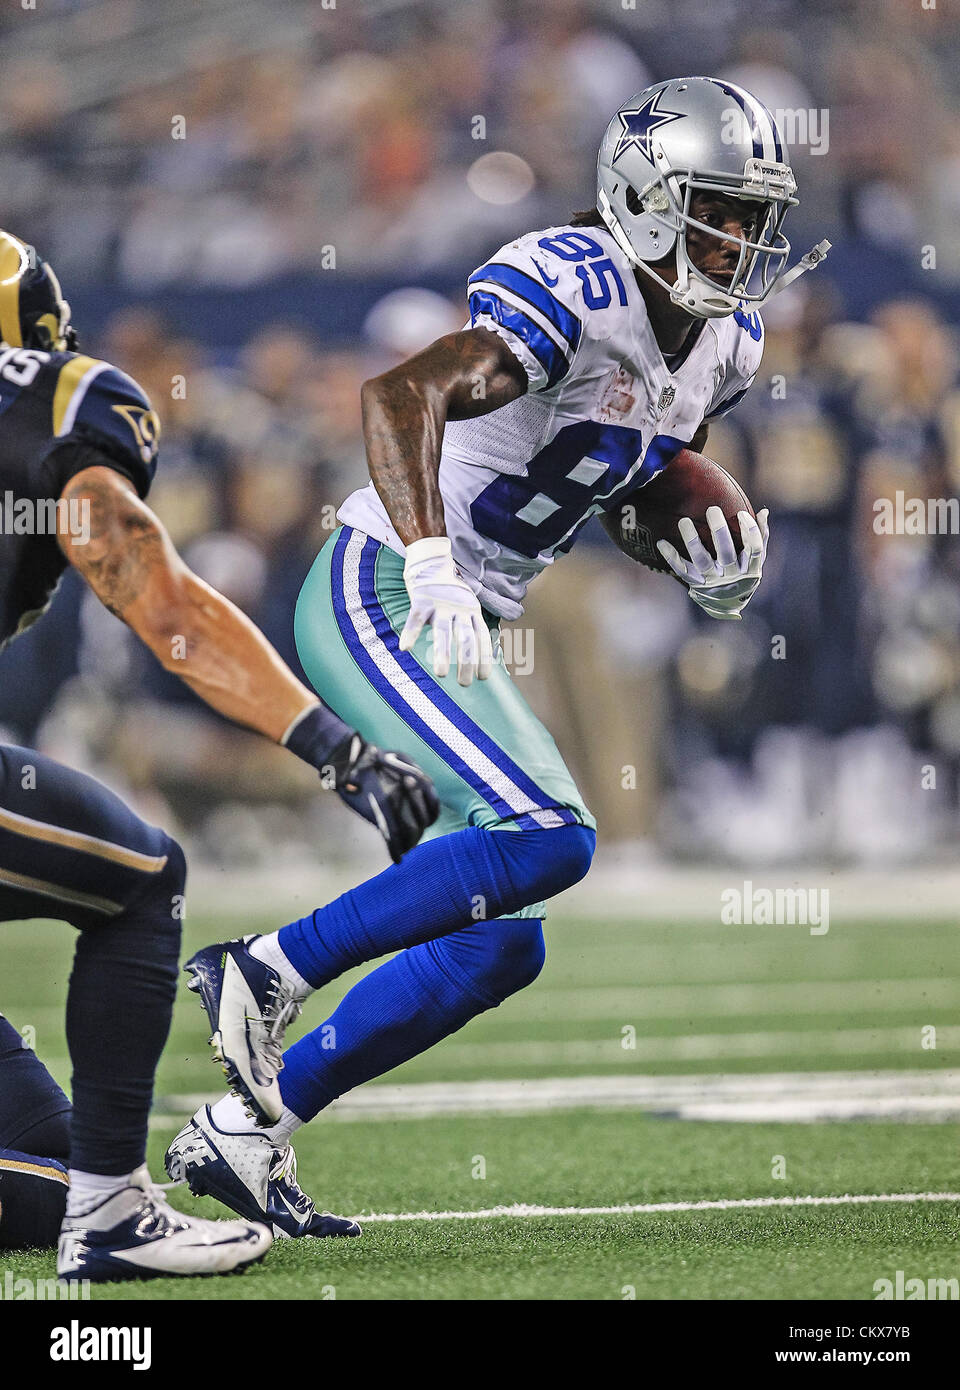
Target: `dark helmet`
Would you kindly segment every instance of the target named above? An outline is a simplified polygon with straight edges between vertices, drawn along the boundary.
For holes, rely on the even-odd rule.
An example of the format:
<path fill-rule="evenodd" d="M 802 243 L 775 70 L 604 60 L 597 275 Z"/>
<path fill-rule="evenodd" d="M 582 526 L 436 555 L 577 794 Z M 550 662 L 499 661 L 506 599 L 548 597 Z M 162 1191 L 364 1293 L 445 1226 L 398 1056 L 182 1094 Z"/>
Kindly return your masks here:
<path fill-rule="evenodd" d="M 77 344 L 76 333 L 70 323 L 70 307 L 63 297 L 58 279 L 49 264 L 39 258 L 35 250 L 7 232 L 0 231 L 0 338 L 8 346 L 38 349 L 44 351 L 74 351 Z"/>

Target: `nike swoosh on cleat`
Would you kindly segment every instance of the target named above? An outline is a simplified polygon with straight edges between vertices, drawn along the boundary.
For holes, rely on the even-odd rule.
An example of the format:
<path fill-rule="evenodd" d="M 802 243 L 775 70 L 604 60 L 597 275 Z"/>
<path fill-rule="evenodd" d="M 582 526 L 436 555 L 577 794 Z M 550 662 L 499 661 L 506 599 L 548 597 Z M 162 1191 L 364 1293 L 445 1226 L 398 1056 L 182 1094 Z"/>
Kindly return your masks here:
<path fill-rule="evenodd" d="M 300 1213 L 291 1204 L 284 1194 L 278 1191 L 276 1194 L 277 1199 L 284 1205 L 297 1222 L 298 1228 L 303 1226 L 310 1217 L 305 1217 Z"/>

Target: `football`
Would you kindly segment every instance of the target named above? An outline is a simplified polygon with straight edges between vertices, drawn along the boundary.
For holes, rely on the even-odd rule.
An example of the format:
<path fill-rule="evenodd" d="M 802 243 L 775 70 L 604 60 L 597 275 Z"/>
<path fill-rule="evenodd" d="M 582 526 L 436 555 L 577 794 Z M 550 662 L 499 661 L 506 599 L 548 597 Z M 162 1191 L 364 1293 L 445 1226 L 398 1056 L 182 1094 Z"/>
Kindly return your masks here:
<path fill-rule="evenodd" d="M 662 472 L 647 484 L 629 495 L 601 517 L 602 524 L 620 550 L 630 558 L 656 571 L 671 572 L 655 545 L 660 538 L 672 542 L 684 557 L 687 553 L 677 526 L 681 518 L 688 515 L 696 524 L 698 533 L 712 555 L 714 548 L 706 516 L 707 508 L 718 505 L 726 517 L 737 549 L 742 544 L 737 513 L 743 509 L 755 516 L 753 506 L 736 480 L 714 460 L 685 448 L 679 452 Z"/>

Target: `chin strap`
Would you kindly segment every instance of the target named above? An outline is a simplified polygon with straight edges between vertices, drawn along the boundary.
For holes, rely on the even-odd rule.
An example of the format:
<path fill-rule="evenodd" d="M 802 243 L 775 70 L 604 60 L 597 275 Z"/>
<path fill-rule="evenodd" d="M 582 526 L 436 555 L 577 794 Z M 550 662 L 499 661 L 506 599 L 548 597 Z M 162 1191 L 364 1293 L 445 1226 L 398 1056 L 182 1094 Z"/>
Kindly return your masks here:
<path fill-rule="evenodd" d="M 807 271 L 814 268 L 825 260 L 832 244 L 829 240 L 822 240 L 809 250 L 792 269 L 786 272 L 778 279 L 767 297 L 768 300 L 785 288 Z"/>

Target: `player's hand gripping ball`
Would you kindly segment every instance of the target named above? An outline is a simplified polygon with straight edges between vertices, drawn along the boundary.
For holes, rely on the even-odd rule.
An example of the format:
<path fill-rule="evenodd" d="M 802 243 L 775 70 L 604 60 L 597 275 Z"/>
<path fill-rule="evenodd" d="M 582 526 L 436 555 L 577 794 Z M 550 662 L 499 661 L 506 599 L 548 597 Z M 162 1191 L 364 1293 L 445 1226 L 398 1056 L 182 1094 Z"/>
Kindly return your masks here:
<path fill-rule="evenodd" d="M 618 547 L 631 558 L 656 571 L 671 573 L 687 586 L 691 599 L 712 617 L 737 620 L 759 584 L 768 543 L 768 509 L 756 513 L 738 483 L 717 462 L 689 450 L 682 450 L 657 477 L 622 501 L 616 509 L 601 520 Z M 734 537 L 742 542 L 739 555 Z"/>

